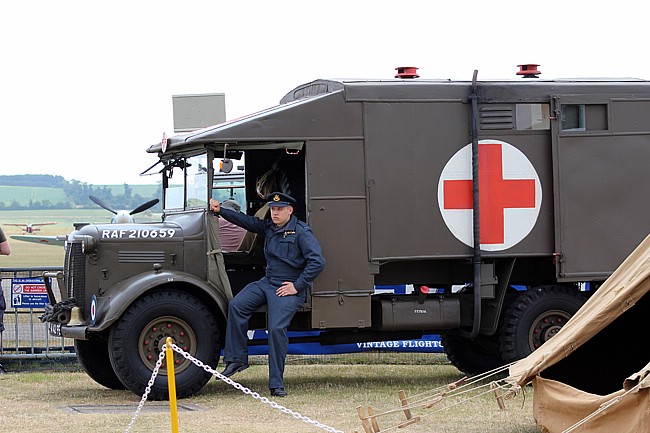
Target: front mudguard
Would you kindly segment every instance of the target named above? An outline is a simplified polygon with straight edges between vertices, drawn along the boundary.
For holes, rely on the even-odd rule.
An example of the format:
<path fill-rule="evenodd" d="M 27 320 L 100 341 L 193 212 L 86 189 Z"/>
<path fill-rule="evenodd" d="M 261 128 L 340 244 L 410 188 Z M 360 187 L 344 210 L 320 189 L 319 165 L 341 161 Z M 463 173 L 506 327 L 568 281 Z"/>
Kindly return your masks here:
<path fill-rule="evenodd" d="M 224 317 L 226 317 L 228 301 L 227 296 L 222 288 L 216 288 L 190 274 L 178 271 L 167 271 L 157 272 L 153 271 L 136 275 L 121 281 L 108 289 L 99 296 L 94 294 L 90 301 L 91 305 L 87 309 L 90 313 L 88 318 L 90 322 L 84 333 L 98 333 L 106 330 L 112 326 L 135 300 L 144 294 L 156 288 L 173 285 L 177 287 L 181 285 L 189 288 L 195 294 L 205 294 L 221 311 Z"/>

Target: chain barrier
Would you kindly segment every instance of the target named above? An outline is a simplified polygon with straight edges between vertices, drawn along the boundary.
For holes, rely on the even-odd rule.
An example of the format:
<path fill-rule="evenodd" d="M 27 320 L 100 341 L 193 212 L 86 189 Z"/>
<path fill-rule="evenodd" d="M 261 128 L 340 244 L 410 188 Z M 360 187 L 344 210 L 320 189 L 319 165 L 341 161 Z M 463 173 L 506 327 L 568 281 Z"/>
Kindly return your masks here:
<path fill-rule="evenodd" d="M 200 368 L 211 374 L 220 380 L 250 396 L 271 407 L 291 416 L 296 419 L 312 425 L 330 433 L 344 433 L 344 432 L 328 426 L 283 406 L 259 394 L 221 374 L 202 362 L 172 343 L 171 348 L 185 358 Z M 129 433 L 129 432 L 142 409 L 160 368 L 166 352 L 162 350 L 139 405 L 129 425 L 124 433 Z"/>
<path fill-rule="evenodd" d="M 203 369 L 224 382 L 243 392 L 245 394 L 257 399 L 262 403 L 269 405 L 273 408 L 279 410 L 283 413 L 290 415 L 296 419 L 315 426 L 331 433 L 345 433 L 335 429 L 289 409 L 265 397 L 260 396 L 260 394 L 251 390 L 236 382 L 224 376 L 191 355 L 172 343 L 172 349 L 180 354 L 184 357 L 192 362 L 198 367 Z"/>
<path fill-rule="evenodd" d="M 165 351 L 161 350 L 160 354 L 153 371 L 150 379 L 144 393 L 138 406 L 128 426 L 125 431 L 125 433 L 129 433 L 136 420 L 140 413 L 145 403 L 157 376 L 160 368 L 161 368 L 163 360 L 165 356 Z"/>

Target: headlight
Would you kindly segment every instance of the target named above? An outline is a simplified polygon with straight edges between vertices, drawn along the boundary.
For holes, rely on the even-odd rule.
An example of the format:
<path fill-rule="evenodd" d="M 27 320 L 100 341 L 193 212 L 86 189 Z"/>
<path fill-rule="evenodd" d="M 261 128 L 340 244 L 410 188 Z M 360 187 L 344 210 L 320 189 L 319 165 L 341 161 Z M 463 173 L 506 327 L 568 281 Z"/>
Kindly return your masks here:
<path fill-rule="evenodd" d="M 97 246 L 97 243 L 94 237 L 87 235 L 83 235 L 79 236 L 75 236 L 75 241 L 81 241 L 82 253 L 85 254 L 89 254 L 95 251 Z"/>

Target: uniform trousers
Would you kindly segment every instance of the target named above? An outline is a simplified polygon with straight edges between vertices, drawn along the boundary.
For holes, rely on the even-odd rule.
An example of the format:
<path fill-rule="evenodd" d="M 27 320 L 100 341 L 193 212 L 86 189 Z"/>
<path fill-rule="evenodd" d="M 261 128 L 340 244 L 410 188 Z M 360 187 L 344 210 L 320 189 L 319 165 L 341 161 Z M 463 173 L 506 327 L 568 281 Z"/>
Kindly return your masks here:
<path fill-rule="evenodd" d="M 247 285 L 229 302 L 226 336 L 226 345 L 224 351 L 224 361 L 228 363 L 233 362 L 248 363 L 247 336 L 248 322 L 252 314 L 260 307 L 266 304 L 268 309 L 267 316 L 269 379 L 269 389 L 284 388 L 283 376 L 288 348 L 287 329 L 294 315 L 304 303 L 306 296 L 304 292 L 291 296 L 280 297 L 276 294 L 276 290 L 283 282 L 271 281 L 266 277 L 260 280 Z"/>

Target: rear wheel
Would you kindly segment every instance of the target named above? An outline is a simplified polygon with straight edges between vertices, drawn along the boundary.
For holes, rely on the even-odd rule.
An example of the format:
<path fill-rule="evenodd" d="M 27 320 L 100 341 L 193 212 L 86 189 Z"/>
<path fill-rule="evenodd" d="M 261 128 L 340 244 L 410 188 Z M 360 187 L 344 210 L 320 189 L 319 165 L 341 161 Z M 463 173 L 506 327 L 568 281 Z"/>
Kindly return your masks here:
<path fill-rule="evenodd" d="M 111 364 L 108 348 L 108 342 L 99 340 L 74 340 L 74 346 L 77 357 L 82 367 L 91 378 L 101 385 L 114 390 L 121 390 L 126 389 L 115 373 Z"/>
<path fill-rule="evenodd" d="M 484 372 L 489 371 L 503 365 L 504 362 L 499 351 L 499 347 L 498 336 L 494 336 L 478 335 L 476 339 L 472 340 L 464 337 L 457 331 L 450 331 L 442 334 L 441 339 L 445 352 L 450 362 L 457 368 L 464 373 L 471 375 Z"/>
<path fill-rule="evenodd" d="M 214 368 L 218 364 L 221 338 L 220 326 L 213 313 L 194 295 L 171 289 L 147 294 L 132 304 L 111 330 L 109 342 L 111 364 L 120 380 L 130 390 L 139 395 L 143 395 L 160 353 L 164 348 L 167 337 L 171 337 L 174 344 L 205 364 Z M 207 383 L 211 376 L 208 372 L 198 367 L 178 353 L 174 352 L 176 392 L 178 398 L 184 398 L 197 392 Z M 163 400 L 168 398 L 167 375 L 164 362 L 148 397 L 153 400 Z"/>
<path fill-rule="evenodd" d="M 499 338 L 502 355 L 506 362 L 513 362 L 527 356 L 556 334 L 579 309 L 585 303 L 585 297 L 573 287 L 555 286 L 541 286 L 523 293 L 515 300 L 505 312 L 502 318 Z"/>
<path fill-rule="evenodd" d="M 479 334 L 476 338 L 472 340 L 466 337 L 458 330 L 450 330 L 441 335 L 442 344 L 449 360 L 453 365 L 461 371 L 469 375 L 479 374 L 496 369 L 506 364 L 501 353 L 499 345 L 499 334 L 487 335 Z M 514 287 L 508 286 L 504 299 L 504 309 L 516 298 L 518 292 Z M 462 289 L 460 293 L 473 294 L 473 285 L 467 285 Z"/>

